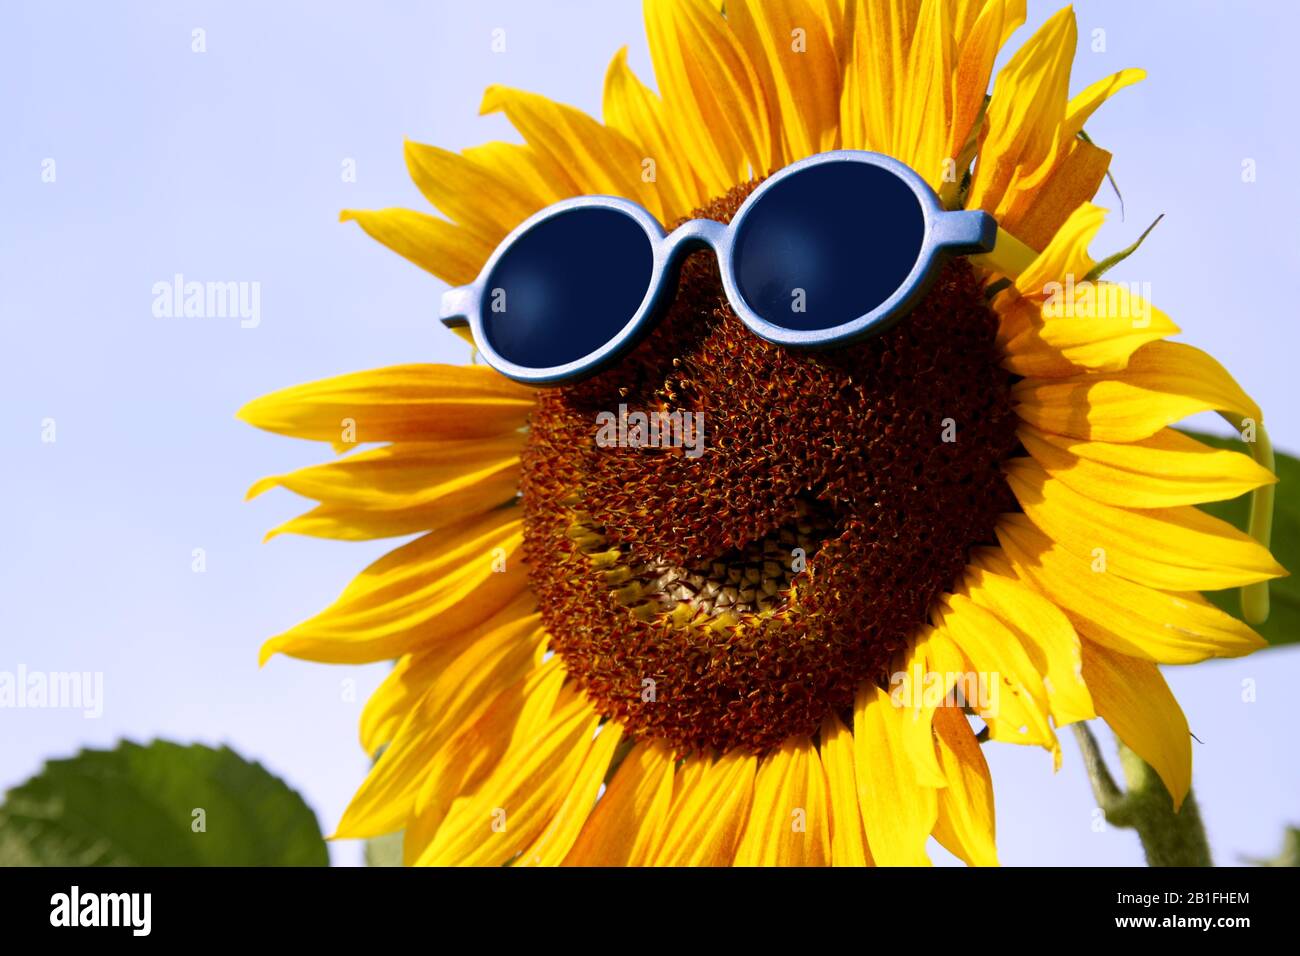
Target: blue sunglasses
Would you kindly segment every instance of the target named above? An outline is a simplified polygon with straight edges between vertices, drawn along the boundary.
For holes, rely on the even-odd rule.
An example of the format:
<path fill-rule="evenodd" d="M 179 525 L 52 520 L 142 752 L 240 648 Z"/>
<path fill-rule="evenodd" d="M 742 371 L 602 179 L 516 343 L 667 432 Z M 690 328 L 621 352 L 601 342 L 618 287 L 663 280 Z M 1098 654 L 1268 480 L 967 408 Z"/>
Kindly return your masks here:
<path fill-rule="evenodd" d="M 822 348 L 844 345 L 882 333 L 906 315 L 925 293 L 948 256 L 991 253 L 999 233 L 994 219 L 982 211 L 945 211 L 931 188 L 908 165 L 875 152 L 843 150 L 814 155 L 782 169 L 756 188 L 728 224 L 706 219 L 688 220 L 669 234 L 643 206 L 620 197 L 592 196 L 567 199 L 535 213 L 503 240 L 472 284 L 445 292 L 439 318 L 450 328 L 470 328 L 475 345 L 488 365 L 507 377 L 531 385 L 554 385 L 590 376 L 621 358 L 666 314 L 676 289 L 677 268 L 685 254 L 708 247 L 716 253 L 725 295 L 738 317 L 761 339 L 792 348 Z"/>

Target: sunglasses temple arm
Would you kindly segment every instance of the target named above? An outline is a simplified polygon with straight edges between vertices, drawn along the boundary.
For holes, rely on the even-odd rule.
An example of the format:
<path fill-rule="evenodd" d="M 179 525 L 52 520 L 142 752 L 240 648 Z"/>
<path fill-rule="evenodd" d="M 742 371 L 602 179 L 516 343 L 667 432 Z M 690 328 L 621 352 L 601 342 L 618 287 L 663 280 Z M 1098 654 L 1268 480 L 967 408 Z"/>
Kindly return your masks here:
<path fill-rule="evenodd" d="M 474 290 L 472 286 L 464 286 L 447 290 L 442 297 L 439 312 L 439 318 L 442 324 L 473 347 L 475 345 L 468 318 L 474 298 Z"/>
<path fill-rule="evenodd" d="M 993 217 L 977 209 L 941 212 L 932 224 L 934 244 L 952 255 L 971 256 L 989 252 L 993 249 L 997 233 L 997 225 Z"/>
<path fill-rule="evenodd" d="M 442 295 L 439 313 L 439 318 L 443 325 L 449 328 L 465 327 L 469 325 L 469 316 L 473 299 L 473 286 L 463 286 L 447 290 Z"/>

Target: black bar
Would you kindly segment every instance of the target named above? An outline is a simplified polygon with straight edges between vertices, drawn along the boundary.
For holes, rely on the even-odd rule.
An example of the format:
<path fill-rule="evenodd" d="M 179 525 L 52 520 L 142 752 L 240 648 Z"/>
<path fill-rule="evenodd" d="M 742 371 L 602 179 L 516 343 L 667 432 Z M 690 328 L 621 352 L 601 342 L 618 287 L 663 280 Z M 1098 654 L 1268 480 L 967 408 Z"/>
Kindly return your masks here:
<path fill-rule="evenodd" d="M 1193 935 L 1226 942 L 1260 930 L 1271 937 L 1293 927 L 1300 885 L 1294 868 L 1179 869 L 825 870 L 417 870 L 357 869 L 0 869 L 0 931 L 7 942 L 36 936 L 54 940 L 76 933 L 81 941 L 145 938 L 169 941 L 326 943 L 461 948 L 478 939 L 487 948 L 527 938 L 606 945 L 625 932 L 649 945 L 655 938 L 680 944 L 697 926 L 720 940 L 782 932 L 906 945 L 949 939 L 988 940 L 997 928 L 1027 941 L 1138 937 L 1178 941 Z M 119 926 L 54 926 L 51 919 L 68 922 L 73 885 L 83 911 L 120 912 Z M 149 935 L 136 936 L 129 917 L 143 928 L 143 895 L 133 910 L 117 895 L 102 908 L 98 894 L 149 894 Z"/>

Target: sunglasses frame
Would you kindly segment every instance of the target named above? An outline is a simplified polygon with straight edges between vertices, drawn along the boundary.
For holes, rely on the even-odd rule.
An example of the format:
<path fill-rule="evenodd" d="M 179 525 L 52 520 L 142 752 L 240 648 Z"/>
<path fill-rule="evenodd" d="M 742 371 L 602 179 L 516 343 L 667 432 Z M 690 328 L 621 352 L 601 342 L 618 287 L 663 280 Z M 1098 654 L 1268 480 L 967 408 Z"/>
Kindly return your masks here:
<path fill-rule="evenodd" d="M 677 292 L 677 270 L 686 254 L 710 248 L 716 256 L 725 294 L 734 312 L 751 331 L 768 342 L 792 348 L 815 349 L 846 345 L 884 332 L 903 318 L 926 293 L 947 257 L 992 252 L 999 232 L 994 218 L 981 210 L 945 210 L 931 187 L 909 166 L 891 157 L 867 151 L 839 150 L 814 155 L 786 166 L 768 178 L 751 193 L 728 224 L 706 219 L 689 220 L 669 233 L 649 211 L 636 202 L 619 197 L 593 195 L 564 199 L 533 214 L 501 241 L 473 283 L 444 292 L 439 318 L 448 328 L 470 328 L 476 348 L 489 366 L 515 381 L 536 386 L 554 385 L 592 375 L 621 358 L 647 334 L 666 312 Z M 735 277 L 734 247 L 750 212 L 776 184 L 818 165 L 846 162 L 870 165 L 891 172 L 912 190 L 923 216 L 923 237 L 913 269 L 895 292 L 873 310 L 841 325 L 815 330 L 793 330 L 774 325 L 757 314 L 741 297 Z M 572 210 L 602 208 L 620 212 L 641 225 L 651 245 L 652 268 L 647 291 L 636 312 L 609 341 L 586 356 L 558 366 L 535 368 L 519 365 L 498 354 L 485 333 L 482 312 L 485 288 L 499 261 L 519 238 L 546 221 Z"/>

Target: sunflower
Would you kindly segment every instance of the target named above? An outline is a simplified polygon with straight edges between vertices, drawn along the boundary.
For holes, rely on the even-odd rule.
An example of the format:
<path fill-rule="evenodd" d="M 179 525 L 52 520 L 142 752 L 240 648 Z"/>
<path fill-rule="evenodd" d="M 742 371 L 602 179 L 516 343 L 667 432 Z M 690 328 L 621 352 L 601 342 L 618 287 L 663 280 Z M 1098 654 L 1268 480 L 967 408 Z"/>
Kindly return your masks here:
<path fill-rule="evenodd" d="M 328 609 L 267 642 L 262 651 L 329 663 L 397 662 L 364 710 L 360 742 L 377 760 L 339 823 L 337 837 L 362 838 L 402 831 L 408 864 L 926 864 L 929 837 L 972 865 L 996 863 L 993 797 L 983 740 L 1044 748 L 1059 767 L 1058 727 L 1099 716 L 1158 772 L 1177 805 L 1191 786 L 1189 727 L 1157 666 L 1250 654 L 1263 640 L 1197 592 L 1254 585 L 1285 573 L 1262 544 L 1194 506 L 1268 486 L 1275 477 L 1247 454 L 1211 449 L 1168 426 L 1204 409 L 1259 424 L 1262 412 L 1211 356 L 1169 340 L 1177 326 L 1123 285 L 1102 283 L 1088 249 L 1106 214 L 1092 203 L 1111 158 L 1082 132 L 1094 109 L 1144 74 L 1128 69 L 1068 96 L 1077 24 L 1070 8 L 1052 17 L 992 76 L 996 54 L 1025 19 L 1024 0 L 727 0 L 645 0 L 645 19 L 658 92 L 646 87 L 618 51 L 605 74 L 602 121 L 533 93 L 490 87 L 481 112 L 504 113 L 523 138 L 454 152 L 408 142 L 405 155 L 415 184 L 444 217 L 402 209 L 343 213 L 378 241 L 453 286 L 472 281 L 500 239 L 528 215 L 567 196 L 610 193 L 640 202 L 666 225 L 701 215 L 726 222 L 762 177 L 805 156 L 836 148 L 880 151 L 910 164 L 949 205 L 993 214 L 1016 254 L 950 262 L 925 300 L 888 334 L 832 352 L 791 352 L 750 335 L 728 307 L 714 262 L 703 254 L 686 260 L 672 312 L 627 358 L 582 383 L 527 389 L 482 366 L 410 365 L 349 374 L 260 397 L 239 412 L 245 421 L 281 434 L 334 443 L 337 460 L 258 482 L 250 496 L 279 485 L 319 503 L 275 531 L 351 540 L 418 535 L 363 571 Z M 704 413 L 710 433 L 703 456 L 596 447 L 593 415 L 616 407 Z"/>

